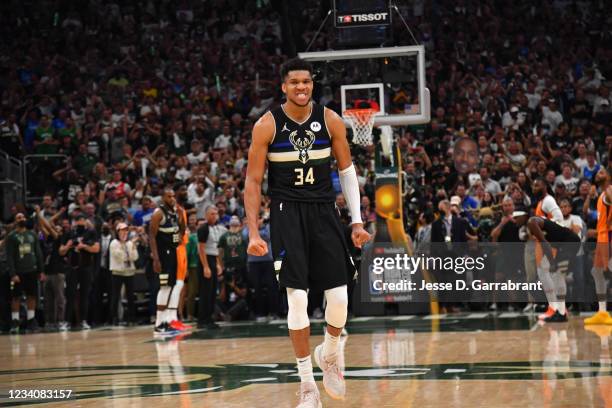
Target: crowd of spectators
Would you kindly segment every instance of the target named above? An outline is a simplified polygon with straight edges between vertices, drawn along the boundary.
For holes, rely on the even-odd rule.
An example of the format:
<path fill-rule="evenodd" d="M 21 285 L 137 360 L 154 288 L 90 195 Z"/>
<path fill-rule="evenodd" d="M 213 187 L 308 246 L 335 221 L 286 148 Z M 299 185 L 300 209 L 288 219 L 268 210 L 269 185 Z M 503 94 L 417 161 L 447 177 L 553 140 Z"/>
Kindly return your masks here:
<path fill-rule="evenodd" d="M 98 303 L 114 294 L 99 272 L 110 268 L 105 255 L 120 223 L 127 223 L 131 237 L 142 236 L 165 186 L 173 186 L 189 213 L 192 228 L 205 221 L 207 209 L 216 205 L 220 224 L 230 227 L 232 216 L 244 219 L 243 189 L 250 135 L 254 121 L 268 109 L 283 102 L 277 70 L 291 48 L 284 37 L 283 19 L 300 17 L 301 45 L 310 42 L 324 15 L 318 2 L 306 2 L 284 17 L 275 3 L 262 0 L 248 2 L 211 0 L 203 2 L 180 1 L 104 2 L 92 0 L 83 2 L 7 1 L 0 16 L 0 149 L 20 159 L 26 154 L 36 155 L 29 164 L 29 196 L 43 199 L 30 227 L 39 231 L 47 269 L 62 272 L 62 262 L 86 263 L 82 256 L 66 260 L 66 240 L 56 243 L 55 233 L 71 234 L 83 218 L 95 233 L 101 255 L 92 256 L 91 282 L 69 282 L 67 296 L 77 297 L 75 286 L 90 288 L 91 312 L 86 320 L 104 322 L 115 317 L 98 315 Z M 589 229 L 594 226 L 593 211 L 583 210 L 585 200 L 594 198 L 593 176 L 601 168 L 612 168 L 612 98 L 609 94 L 612 76 L 611 15 L 604 2 L 529 2 L 418 0 L 399 8 L 427 52 L 427 84 L 432 96 L 432 122 L 424 126 L 395 129 L 409 186 L 404 208 L 406 229 L 412 237 L 440 210 L 439 203 L 452 198 L 482 240 L 492 239 L 479 224 L 499 224 L 504 198 L 511 198 L 515 205 L 529 208 L 534 202 L 530 183 L 539 176 L 546 179 L 559 202 L 564 197 Z M 372 150 L 359 151 L 357 166 L 362 193 L 362 210 L 367 229 L 373 230 L 375 221 Z M 458 173 L 452 160 L 455 143 L 469 137 L 477 145 L 477 171 Z M 251 317 L 282 312 L 282 300 L 268 307 L 261 300 L 253 301 Z M 331 46 L 334 31 L 330 28 L 315 42 L 313 50 Z M 11 214 L 33 214 L 33 208 L 17 202 Z M 238 298 L 242 287 L 262 284 L 234 281 Z M 80 316 L 88 311 L 81 292 Z M 196 313 L 194 306 L 187 305 L 186 314 Z M 46 219 L 44 229 L 37 220 Z M 197 259 L 189 268 L 197 270 Z M 138 246 L 146 247 L 145 237 Z M 268 219 L 264 208 L 262 222 Z"/>

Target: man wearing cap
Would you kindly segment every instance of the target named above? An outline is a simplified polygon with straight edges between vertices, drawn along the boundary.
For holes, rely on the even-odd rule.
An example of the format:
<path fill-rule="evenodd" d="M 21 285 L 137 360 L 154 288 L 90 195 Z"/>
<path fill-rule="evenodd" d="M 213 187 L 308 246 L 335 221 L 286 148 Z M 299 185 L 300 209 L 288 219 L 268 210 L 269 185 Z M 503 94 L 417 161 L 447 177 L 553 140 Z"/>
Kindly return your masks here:
<path fill-rule="evenodd" d="M 525 113 L 519 112 L 519 108 L 516 106 L 512 106 L 509 111 L 504 113 L 502 120 L 502 126 L 507 133 L 510 130 L 517 130 L 524 124 L 525 120 Z"/>

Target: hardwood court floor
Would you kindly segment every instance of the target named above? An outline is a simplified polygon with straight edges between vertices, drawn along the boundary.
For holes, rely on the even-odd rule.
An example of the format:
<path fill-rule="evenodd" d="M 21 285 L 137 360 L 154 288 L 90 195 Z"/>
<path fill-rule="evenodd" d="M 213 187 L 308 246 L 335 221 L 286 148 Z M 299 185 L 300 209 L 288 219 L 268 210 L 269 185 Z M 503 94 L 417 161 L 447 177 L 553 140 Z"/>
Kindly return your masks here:
<path fill-rule="evenodd" d="M 347 386 L 347 400 L 335 402 L 325 395 L 322 384 L 318 381 L 325 407 L 592 407 L 612 407 L 612 358 L 609 345 L 612 326 L 601 326 L 586 330 L 577 316 L 565 324 L 537 325 L 533 317 L 511 313 L 496 315 L 474 313 L 436 318 L 407 316 L 383 318 L 355 318 L 348 325 L 349 335 L 344 342 Z M 6 397 L 8 389 L 70 389 L 76 399 L 58 402 L 36 401 L 30 406 L 103 407 L 294 407 L 296 403 L 297 376 L 284 321 L 263 324 L 249 323 L 228 325 L 215 332 L 200 331 L 166 340 L 154 340 L 150 327 L 0 337 L 0 407 L 25 405 L 26 401 L 10 400 Z M 320 323 L 313 323 L 312 348 L 322 340 Z"/>

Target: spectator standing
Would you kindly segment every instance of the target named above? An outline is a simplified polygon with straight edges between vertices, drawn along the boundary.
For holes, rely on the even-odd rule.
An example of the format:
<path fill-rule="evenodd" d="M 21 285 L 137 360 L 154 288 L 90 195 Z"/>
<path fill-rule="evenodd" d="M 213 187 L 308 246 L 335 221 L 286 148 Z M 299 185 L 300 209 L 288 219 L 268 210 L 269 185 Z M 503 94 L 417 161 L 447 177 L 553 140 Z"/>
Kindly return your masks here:
<path fill-rule="evenodd" d="M 19 313 L 21 298 L 24 292 L 27 298 L 27 313 L 26 332 L 36 332 L 40 330 L 35 317 L 35 311 L 38 292 L 38 280 L 45 280 L 43 254 L 36 234 L 28 228 L 26 218 L 22 212 L 15 215 L 16 228 L 6 237 L 6 248 L 7 260 L 11 282 L 11 334 L 18 334 L 20 330 L 20 320 Z"/>
<path fill-rule="evenodd" d="M 198 253 L 200 262 L 199 283 L 198 328 L 214 329 L 218 327 L 213 318 L 214 309 L 217 293 L 217 287 L 218 277 L 224 272 L 218 260 L 219 253 L 218 248 L 219 239 L 227 230 L 223 225 L 218 224 L 219 216 L 218 209 L 214 206 L 210 206 L 206 211 L 206 223 L 198 228 Z"/>
<path fill-rule="evenodd" d="M 133 284 L 136 267 L 135 263 L 139 256 L 137 248 L 138 236 L 132 239 L 128 239 L 129 231 L 129 226 L 124 223 L 119 223 L 116 228 L 117 236 L 110 244 L 109 252 L 110 268 L 112 279 L 111 312 L 113 324 L 117 325 L 119 321 L 118 312 L 118 305 L 120 301 L 121 288 L 125 284 L 125 291 L 128 305 L 127 322 L 130 325 L 134 323 L 135 316 L 134 297 L 134 288 Z"/>

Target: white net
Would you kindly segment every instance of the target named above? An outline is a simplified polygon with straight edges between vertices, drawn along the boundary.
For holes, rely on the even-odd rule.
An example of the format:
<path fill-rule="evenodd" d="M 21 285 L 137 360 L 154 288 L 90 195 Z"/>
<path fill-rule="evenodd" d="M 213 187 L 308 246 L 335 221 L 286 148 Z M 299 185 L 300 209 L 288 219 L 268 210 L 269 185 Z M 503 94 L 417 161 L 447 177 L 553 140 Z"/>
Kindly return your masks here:
<path fill-rule="evenodd" d="M 372 109 L 349 109 L 344 112 L 344 116 L 351 124 L 353 132 L 353 143 L 363 146 L 367 146 L 373 144 L 372 132 L 376 110 Z"/>

